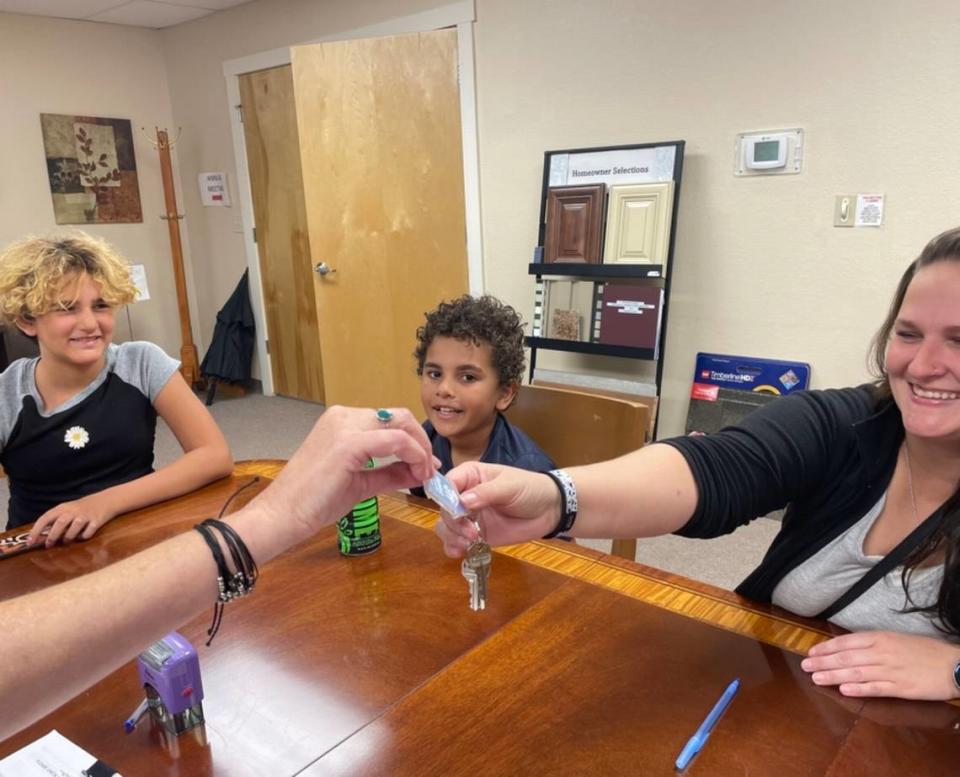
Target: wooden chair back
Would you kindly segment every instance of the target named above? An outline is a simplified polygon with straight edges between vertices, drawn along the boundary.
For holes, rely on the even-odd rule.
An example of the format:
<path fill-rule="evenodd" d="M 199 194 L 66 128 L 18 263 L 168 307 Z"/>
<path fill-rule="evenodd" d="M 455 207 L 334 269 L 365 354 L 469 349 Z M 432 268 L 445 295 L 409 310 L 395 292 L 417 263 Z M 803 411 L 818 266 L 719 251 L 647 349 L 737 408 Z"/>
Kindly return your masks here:
<path fill-rule="evenodd" d="M 653 440 L 658 408 L 658 397 L 641 395 L 596 388 L 585 388 L 563 383 L 543 380 L 535 377 L 532 384 L 536 385 L 602 396 L 624 399 L 630 402 L 642 404 L 649 408 L 646 441 L 649 442 Z"/>
<path fill-rule="evenodd" d="M 643 403 L 585 392 L 537 385 L 524 385 L 507 413 L 510 422 L 526 432 L 560 467 L 583 465 L 611 459 L 642 447 L 646 440 L 649 427 L 650 408 Z M 636 540 L 614 540 L 613 553 L 634 560 Z"/>

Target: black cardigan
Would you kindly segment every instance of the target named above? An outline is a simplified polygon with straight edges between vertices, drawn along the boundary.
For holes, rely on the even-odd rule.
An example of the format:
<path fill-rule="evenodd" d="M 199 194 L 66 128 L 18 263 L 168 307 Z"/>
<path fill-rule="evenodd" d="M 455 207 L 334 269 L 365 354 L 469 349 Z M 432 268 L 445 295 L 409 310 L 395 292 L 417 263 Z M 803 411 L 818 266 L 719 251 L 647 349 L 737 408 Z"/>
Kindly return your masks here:
<path fill-rule="evenodd" d="M 754 411 L 737 425 L 707 436 L 674 438 L 663 442 L 681 451 L 691 469 L 698 488 L 698 503 L 692 518 L 675 534 L 686 537 L 705 538 L 720 536 L 774 510 L 786 507 L 781 529 L 759 565 L 736 589 L 739 594 L 768 603 L 776 586 L 785 575 L 860 520 L 885 492 L 893 475 L 904 431 L 900 414 L 892 399 L 877 401 L 874 386 L 866 385 L 855 388 L 801 392 L 783 397 Z"/>

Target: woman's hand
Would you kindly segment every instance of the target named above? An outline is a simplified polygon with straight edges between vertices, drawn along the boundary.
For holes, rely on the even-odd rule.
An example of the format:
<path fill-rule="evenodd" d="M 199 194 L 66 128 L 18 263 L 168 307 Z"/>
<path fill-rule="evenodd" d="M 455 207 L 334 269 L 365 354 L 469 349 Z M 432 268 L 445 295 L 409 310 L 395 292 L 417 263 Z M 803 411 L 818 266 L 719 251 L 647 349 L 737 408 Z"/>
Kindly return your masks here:
<path fill-rule="evenodd" d="M 460 491 L 463 503 L 472 512 L 469 519 L 455 519 L 443 512 L 435 530 L 443 543 L 445 553 L 451 557 L 462 557 L 469 546 L 477 537 L 477 528 L 472 521 L 477 521 L 481 528 L 484 540 L 491 545 L 503 545 L 517 543 L 542 537 L 556 527 L 560 517 L 560 493 L 554 482 L 546 475 L 499 465 L 468 462 L 450 471 L 447 476 Z"/>
<path fill-rule="evenodd" d="M 305 536 L 336 520 L 347 512 L 358 502 L 375 494 L 419 485 L 433 474 L 434 466 L 430 443 L 420 424 L 407 409 L 392 409 L 389 423 L 384 424 L 373 409 L 335 406 L 326 410 L 272 485 L 254 499 L 250 506 L 276 516 L 279 525 L 289 525 L 295 533 Z M 372 458 L 393 460 L 390 464 L 371 469 L 367 465 Z"/>
<path fill-rule="evenodd" d="M 30 532 L 29 544 L 34 545 L 42 543 L 49 548 L 61 540 L 65 545 L 77 539 L 88 540 L 106 523 L 117 515 L 109 507 L 106 500 L 97 493 L 77 500 L 61 503 L 47 511 L 38 518 Z M 41 536 L 46 532 L 46 537 Z"/>
<path fill-rule="evenodd" d="M 960 693 L 953 679 L 954 668 L 960 659 L 960 646 L 936 638 L 883 631 L 850 633 L 815 645 L 801 663 L 801 667 L 812 674 L 812 681 L 818 685 L 837 686 L 842 695 L 862 697 L 889 697 L 926 700 L 947 700 L 960 697 Z"/>

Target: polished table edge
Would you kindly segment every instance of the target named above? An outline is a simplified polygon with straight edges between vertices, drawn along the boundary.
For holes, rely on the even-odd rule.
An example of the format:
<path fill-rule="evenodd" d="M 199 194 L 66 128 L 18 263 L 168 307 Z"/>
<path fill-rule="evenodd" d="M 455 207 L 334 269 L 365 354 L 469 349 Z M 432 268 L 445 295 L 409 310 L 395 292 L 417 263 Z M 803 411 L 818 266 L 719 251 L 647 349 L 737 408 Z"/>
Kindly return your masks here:
<path fill-rule="evenodd" d="M 827 624 L 799 622 L 797 617 L 757 603 L 728 591 L 567 542 L 556 540 L 537 540 L 521 544 L 496 548 L 497 552 L 587 583 L 605 588 L 638 600 L 795 653 L 804 654 L 814 645 L 843 632 L 833 629 Z M 403 494 L 381 494 L 382 514 L 431 531 L 439 516 L 426 500 Z"/>
<path fill-rule="evenodd" d="M 521 544 L 496 548 L 497 552 L 554 572 L 598 586 L 690 618 L 799 654 L 806 654 L 812 646 L 843 632 L 827 624 L 801 618 L 755 602 L 720 588 L 567 542 L 556 540 L 537 540 Z M 438 518 L 437 510 L 428 500 L 401 493 L 380 495 L 383 514 L 403 522 L 432 531 Z M 273 478 L 281 471 L 285 462 L 278 460 L 253 460 L 236 462 L 234 475 L 256 475 Z"/>
<path fill-rule="evenodd" d="M 254 460 L 242 460 L 234 463 L 233 475 L 238 476 L 256 475 L 270 479 L 275 479 L 276 477 L 286 464 L 286 460 L 272 459 L 258 459 Z"/>
<path fill-rule="evenodd" d="M 223 514 L 227 515 L 239 509 L 246 503 L 243 499 L 232 501 L 234 497 L 251 484 L 257 476 L 268 483 L 276 477 L 286 464 L 284 460 L 265 459 L 263 460 L 247 460 L 235 462 L 233 471 L 229 475 L 201 486 L 190 492 L 136 509 L 117 517 L 126 519 L 150 513 L 164 506 L 197 494 L 204 494 L 227 485 L 232 481 L 235 485 L 235 492 L 224 499 L 226 508 Z M 13 528 L 8 528 L 0 531 L 0 540 L 27 532 L 33 527 L 33 522 Z M 123 530 L 117 526 L 121 523 L 110 521 L 97 532 L 94 541 Z"/>
<path fill-rule="evenodd" d="M 723 589 L 568 542 L 556 540 L 537 540 L 521 544 L 497 548 L 496 552 L 586 583 L 598 586 L 641 601 L 798 654 L 805 654 L 813 645 L 844 632 L 828 624 L 802 618 L 750 600 Z M 398 492 L 380 495 L 383 514 L 408 524 L 432 531 L 438 517 L 435 505 L 427 500 Z M 287 462 L 275 459 L 258 459 L 235 462 L 233 477 L 259 476 L 265 479 L 275 479 Z"/>

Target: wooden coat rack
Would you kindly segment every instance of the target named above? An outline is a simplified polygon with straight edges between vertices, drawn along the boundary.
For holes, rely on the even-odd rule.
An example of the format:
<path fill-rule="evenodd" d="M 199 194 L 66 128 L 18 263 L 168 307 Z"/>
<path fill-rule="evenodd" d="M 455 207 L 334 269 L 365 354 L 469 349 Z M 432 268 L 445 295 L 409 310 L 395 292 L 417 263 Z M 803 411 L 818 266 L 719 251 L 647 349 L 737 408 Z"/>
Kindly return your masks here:
<path fill-rule="evenodd" d="M 185 276 L 179 222 L 184 216 L 178 213 L 174 185 L 170 149 L 177 141 L 171 142 L 166 130 L 156 128 L 156 146 L 159 154 L 166 213 L 161 218 L 167 221 L 176 289 L 182 342 L 180 351 L 181 373 L 189 386 L 193 387 L 200 379 L 199 364 L 197 350 L 192 338 L 192 330 Z"/>

